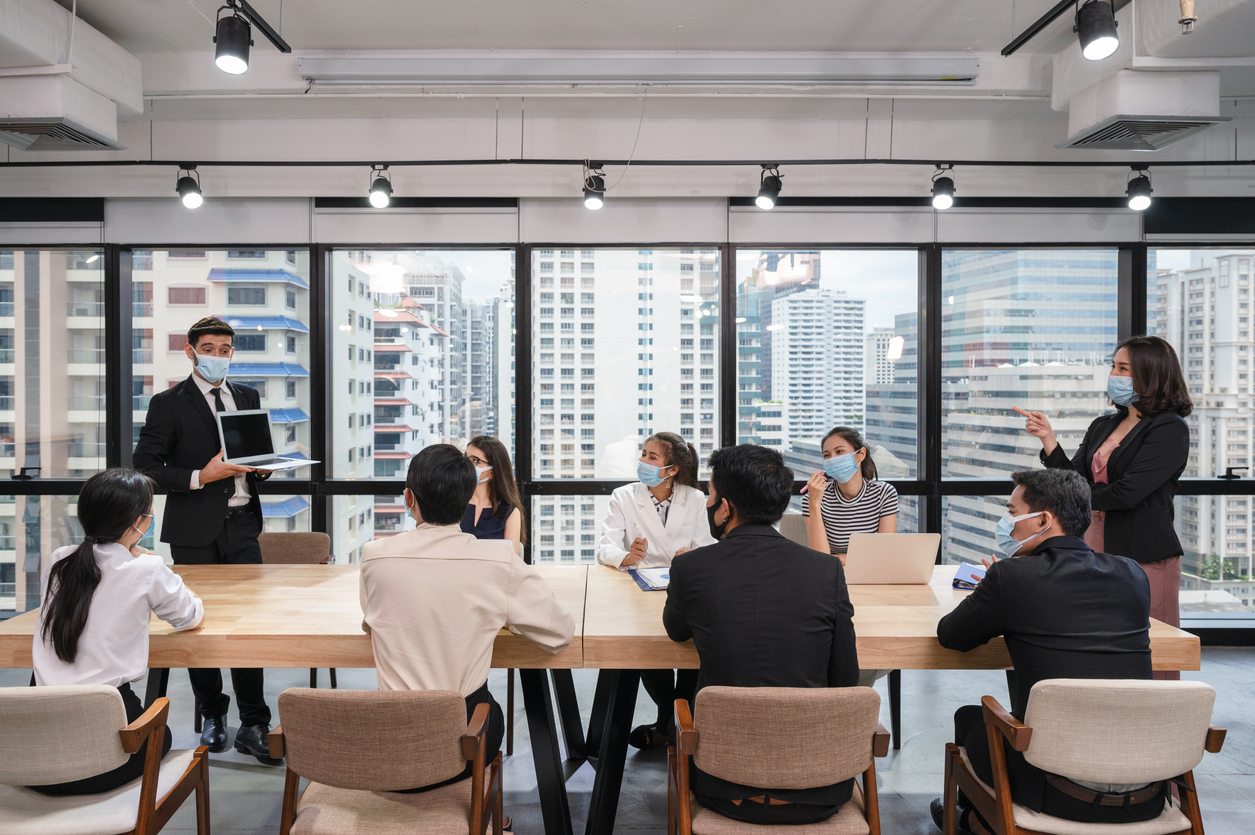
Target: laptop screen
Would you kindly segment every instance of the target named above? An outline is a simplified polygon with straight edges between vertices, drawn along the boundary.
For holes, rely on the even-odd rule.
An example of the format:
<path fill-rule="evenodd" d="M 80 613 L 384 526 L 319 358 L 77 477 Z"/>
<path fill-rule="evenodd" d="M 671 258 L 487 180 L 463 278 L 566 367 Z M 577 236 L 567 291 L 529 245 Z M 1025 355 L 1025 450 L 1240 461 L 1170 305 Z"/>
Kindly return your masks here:
<path fill-rule="evenodd" d="M 273 455 L 274 451 L 268 413 L 252 414 L 241 414 L 225 412 L 219 415 L 227 460 L 236 460 L 263 455 Z"/>

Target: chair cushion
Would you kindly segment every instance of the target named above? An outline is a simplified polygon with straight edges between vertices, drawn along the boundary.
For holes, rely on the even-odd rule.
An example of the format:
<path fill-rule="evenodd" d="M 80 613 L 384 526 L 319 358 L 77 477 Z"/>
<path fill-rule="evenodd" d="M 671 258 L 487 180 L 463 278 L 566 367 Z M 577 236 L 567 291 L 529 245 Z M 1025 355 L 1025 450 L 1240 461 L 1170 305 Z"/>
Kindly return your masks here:
<path fill-rule="evenodd" d="M 301 796 L 292 835 L 410 835 L 418 831 L 428 835 L 468 835 L 470 827 L 471 795 L 472 782 L 470 778 L 450 785 L 418 794 L 342 789 L 311 782 Z"/>
<path fill-rule="evenodd" d="M 24 787 L 0 786 L 0 831 L 8 835 L 115 835 L 132 832 L 137 820 L 142 780 L 137 780 L 108 793 L 59 797 L 49 797 Z M 170 751 L 162 761 L 157 790 L 158 802 L 170 792 L 193 761 L 193 750 Z"/>
<path fill-rule="evenodd" d="M 1018 804 L 1012 804 L 1016 826 L 1046 835 L 1126 835 L 1168 835 L 1190 830 L 1191 824 L 1187 816 L 1178 808 L 1166 803 L 1164 812 L 1159 817 L 1146 821 L 1118 824 L 1085 823 L 1068 820 L 1033 811 Z M 975 776 L 965 748 L 959 749 L 965 768 Z M 978 783 L 990 798 L 994 798 L 994 789 L 977 778 Z"/>
<path fill-rule="evenodd" d="M 864 813 L 862 793 L 856 790 L 852 799 L 843 805 L 837 814 L 822 822 L 804 825 L 760 825 L 733 820 L 701 806 L 694 797 L 691 802 L 692 824 L 691 830 L 694 835 L 786 835 L 791 832 L 800 835 L 869 835 L 870 830 Z"/>

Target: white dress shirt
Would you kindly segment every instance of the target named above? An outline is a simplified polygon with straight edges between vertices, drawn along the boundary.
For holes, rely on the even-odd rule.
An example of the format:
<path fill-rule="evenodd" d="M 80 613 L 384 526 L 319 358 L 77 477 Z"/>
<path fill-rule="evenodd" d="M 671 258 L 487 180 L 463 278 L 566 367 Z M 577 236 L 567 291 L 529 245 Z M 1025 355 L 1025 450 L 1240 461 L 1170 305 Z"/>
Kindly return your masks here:
<path fill-rule="evenodd" d="M 32 650 L 35 678 L 38 685 L 61 685 L 102 684 L 116 687 L 143 677 L 148 667 L 150 614 L 154 613 L 178 630 L 196 627 L 204 617 L 203 603 L 164 562 L 160 556 L 147 554 L 136 557 L 124 545 L 110 543 L 94 545 L 94 554 L 101 573 L 101 580 L 91 601 L 85 627 L 79 639 L 75 661 L 69 665 L 57 657 L 51 638 L 43 639 L 43 613 L 39 619 Z M 66 546 L 55 551 L 41 573 L 41 602 L 47 599 L 50 572 L 53 565 L 72 554 L 79 546 Z"/>
<path fill-rule="evenodd" d="M 212 391 L 216 387 L 220 388 L 221 397 L 226 411 L 236 411 L 237 407 L 232 392 L 225 379 L 219 382 L 216 386 L 204 380 L 194 372 L 192 378 L 205 397 L 211 412 L 216 413 L 217 407 Z M 237 507 L 249 504 L 251 499 L 246 474 L 241 474 L 234 477 L 235 487 L 235 493 L 228 502 L 228 507 Z M 199 490 L 203 486 L 199 481 L 199 469 L 192 472 L 190 490 Z"/>
<path fill-rule="evenodd" d="M 631 568 L 640 568 L 669 566 L 677 550 L 683 548 L 692 549 L 716 543 L 710 534 L 704 494 L 695 488 L 684 485 L 675 485 L 667 508 L 664 522 L 653 496 L 645 485 L 639 482 L 617 488 L 612 493 L 606 518 L 603 523 L 597 557 L 600 564 L 621 568 L 633 542 L 638 536 L 646 538 L 648 545 L 645 559 Z"/>

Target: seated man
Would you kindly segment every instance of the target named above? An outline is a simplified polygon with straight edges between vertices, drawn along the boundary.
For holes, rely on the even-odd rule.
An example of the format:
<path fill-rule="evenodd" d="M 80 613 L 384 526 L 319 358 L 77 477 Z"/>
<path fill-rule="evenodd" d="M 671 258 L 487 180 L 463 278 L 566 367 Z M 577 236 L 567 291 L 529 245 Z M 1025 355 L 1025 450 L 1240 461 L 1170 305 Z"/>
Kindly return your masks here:
<path fill-rule="evenodd" d="M 1081 539 L 1091 521 L 1090 487 L 1079 474 L 1064 470 L 1032 470 L 1012 474 L 1015 488 L 1007 504 L 1008 516 L 1000 521 L 997 532 L 998 548 L 1011 559 L 995 560 L 974 592 L 938 623 L 938 640 L 946 648 L 967 652 L 1003 635 L 1015 670 L 1008 675 L 1012 713 L 1022 721 L 1032 685 L 1044 679 L 1151 679 L 1149 628 L 1150 589 L 1145 572 L 1130 558 L 1095 552 Z M 1140 821 L 1156 817 L 1164 806 L 1164 793 L 1139 787 L 1079 784 L 1049 775 L 1027 763 L 1023 755 L 1006 746 L 1007 763 L 1013 800 L 1030 809 L 1074 821 L 1113 823 Z M 955 717 L 955 742 L 965 747 L 977 777 L 992 785 L 992 766 L 980 705 L 960 708 Z M 985 822 L 971 813 L 961 795 L 960 831 L 988 832 Z M 1129 794 L 1127 805 L 1098 805 L 1095 793 Z M 941 801 L 934 799 L 931 812 L 940 827 Z"/>
<path fill-rule="evenodd" d="M 710 532 L 719 542 L 674 557 L 663 618 L 669 637 L 679 643 L 693 638 L 701 663 L 697 689 L 707 686 L 768 687 L 835 687 L 856 685 L 859 674 L 851 606 L 841 563 L 832 556 L 792 542 L 773 529 L 790 501 L 794 476 L 778 452 L 754 444 L 717 449 L 711 456 L 707 506 Z M 764 824 L 803 824 L 827 820 L 852 796 L 852 779 L 830 786 L 798 790 L 741 786 L 693 769 L 691 786 L 700 804 L 736 820 Z"/>
<path fill-rule="evenodd" d="M 574 634 L 574 618 L 560 607 L 544 580 L 516 554 L 509 540 L 479 540 L 459 527 L 478 480 L 474 464 L 453 445 L 437 444 L 425 448 L 411 459 L 404 496 L 408 511 L 418 524 L 417 529 L 364 545 L 361 558 L 360 597 L 366 631 L 370 632 L 380 690 L 444 690 L 457 692 L 465 696 L 468 722 L 477 704 L 490 705 L 487 739 L 487 760 L 496 758 L 504 733 L 504 717 L 487 684 L 493 645 L 500 629 L 508 626 L 552 653 L 569 646 Z"/>

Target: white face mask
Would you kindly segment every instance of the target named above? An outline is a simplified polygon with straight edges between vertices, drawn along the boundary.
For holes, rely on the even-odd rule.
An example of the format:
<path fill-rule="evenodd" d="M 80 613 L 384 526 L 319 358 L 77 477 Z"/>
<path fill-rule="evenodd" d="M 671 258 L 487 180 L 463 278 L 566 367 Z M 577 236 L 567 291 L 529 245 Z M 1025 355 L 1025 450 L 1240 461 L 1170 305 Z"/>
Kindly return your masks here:
<path fill-rule="evenodd" d="M 490 466 L 476 466 L 477 482 L 481 484 L 488 480 L 487 475 L 493 468 Z"/>

